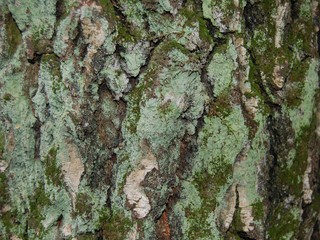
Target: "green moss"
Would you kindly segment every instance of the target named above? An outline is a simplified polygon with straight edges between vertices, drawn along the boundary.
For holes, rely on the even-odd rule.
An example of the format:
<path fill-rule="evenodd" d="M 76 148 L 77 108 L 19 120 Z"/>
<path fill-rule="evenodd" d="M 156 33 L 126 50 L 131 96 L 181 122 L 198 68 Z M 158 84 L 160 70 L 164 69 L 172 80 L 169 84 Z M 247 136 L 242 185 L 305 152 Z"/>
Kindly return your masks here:
<path fill-rule="evenodd" d="M 117 14 L 114 8 L 118 6 L 114 6 L 113 2 L 109 0 L 99 0 L 100 4 L 101 5 L 111 24 L 112 25 L 117 25 L 117 38 L 116 36 L 115 41 L 116 43 L 133 42 L 138 42 L 136 41 L 142 38 L 141 34 L 139 30 L 134 30 L 131 28 L 127 26 L 130 26 L 120 19 L 123 17 L 118 15 Z"/>
<path fill-rule="evenodd" d="M 92 199 L 88 194 L 84 193 L 79 193 L 76 198 L 75 209 L 74 216 L 80 215 L 84 215 L 88 216 L 92 210 L 92 207 L 90 203 L 92 202 Z"/>
<path fill-rule="evenodd" d="M 216 116 L 220 118 L 222 118 L 226 117 L 230 114 L 232 110 L 232 106 L 231 106 L 229 93 L 228 91 L 224 91 L 217 97 L 215 101 L 212 101 L 209 105 L 209 110 L 208 115 L 211 116 Z"/>
<path fill-rule="evenodd" d="M 59 148 L 51 148 L 45 160 L 45 172 L 46 178 L 49 184 L 52 184 L 58 186 L 62 186 L 63 184 L 63 176 L 61 172 L 61 170 L 59 166 L 57 166 L 57 152 Z"/>
<path fill-rule="evenodd" d="M 201 202 L 200 206 L 196 207 L 192 204 L 188 206 L 185 210 L 186 214 L 186 218 L 189 223 L 188 228 L 186 231 L 186 237 L 189 239 L 209 239 L 213 237 L 212 221 L 211 217 L 214 213 L 215 209 L 217 205 L 217 196 L 221 190 L 221 186 L 226 185 L 228 180 L 232 174 L 232 165 L 228 164 L 222 164 L 217 170 L 216 174 L 210 174 L 206 171 L 201 172 L 197 172 L 194 176 L 192 182 L 198 191 Z"/>
<path fill-rule="evenodd" d="M 199 133 L 198 142 L 199 147 L 198 152 L 199 156 L 194 160 L 194 172 L 192 184 L 197 188 L 199 200 L 188 205 L 186 209 L 186 235 L 188 239 L 218 239 L 219 234 L 216 226 L 214 223 L 214 216 L 217 205 L 221 203 L 223 196 L 231 178 L 233 169 L 232 165 L 237 155 L 243 147 L 247 132 L 244 126 L 244 121 L 242 117 L 240 108 L 234 108 L 228 116 L 219 118 L 217 117 L 206 117 L 204 126 Z"/>
<path fill-rule="evenodd" d="M 241 208 L 239 207 L 237 207 L 234 213 L 233 220 L 231 225 L 230 232 L 234 232 L 235 233 L 241 231 L 243 231 L 243 229 L 245 226 L 246 225 L 242 222 L 241 215 Z"/>
<path fill-rule="evenodd" d="M 121 24 L 119 24 L 117 28 L 118 32 L 118 35 L 116 39 L 117 42 L 134 42 L 134 40 L 133 36 L 130 35 L 130 30 L 126 27 L 125 27 Z"/>
<path fill-rule="evenodd" d="M 210 33 L 207 23 L 207 22 L 203 17 L 203 16 L 196 12 L 195 5 L 189 1 L 188 0 L 189 3 L 185 4 L 188 6 L 181 10 L 180 14 L 188 19 L 184 25 L 185 26 L 187 26 L 195 22 L 198 22 L 199 26 L 199 34 L 200 38 L 204 41 L 209 41 L 207 42 L 213 43 L 213 38 Z"/>
<path fill-rule="evenodd" d="M 44 235 L 45 231 L 41 221 L 45 219 L 45 217 L 42 211 L 43 211 L 44 207 L 49 205 L 52 203 L 51 202 L 48 196 L 45 191 L 45 186 L 43 182 L 39 182 L 37 187 L 35 188 L 34 193 L 30 195 L 30 199 L 29 200 L 30 206 L 28 214 L 27 212 L 28 218 L 28 228 L 31 229 L 38 229 L 40 235 Z"/>
<path fill-rule="evenodd" d="M 253 211 L 253 215 L 255 220 L 263 220 L 265 214 L 264 213 L 264 206 L 262 201 L 258 201 L 253 204 L 252 205 Z"/>
<path fill-rule="evenodd" d="M 114 9 L 113 3 L 109 0 L 99 0 L 97 1 L 101 3 L 100 4 L 104 11 L 107 15 L 109 19 L 115 21 L 117 17 L 116 18 L 116 13 Z"/>
<path fill-rule="evenodd" d="M 75 126 L 81 123 L 81 119 L 78 118 L 78 117 L 71 113 L 69 113 L 70 118 Z"/>
<path fill-rule="evenodd" d="M 249 100 L 252 97 L 258 98 L 259 102 L 259 106 L 258 106 L 262 113 L 266 116 L 270 113 L 271 110 L 269 106 L 266 102 L 272 102 L 273 96 L 271 96 L 269 92 L 262 90 L 268 88 L 264 83 L 261 78 L 260 71 L 259 67 L 255 64 L 252 63 L 254 62 L 250 59 L 249 63 L 250 67 L 248 79 L 250 83 L 251 92 L 246 92 L 245 95 Z"/>
<path fill-rule="evenodd" d="M 276 239 L 287 240 L 291 239 L 288 234 L 292 233 L 296 233 L 299 232 L 299 222 L 300 222 L 296 215 L 296 210 L 293 206 L 291 209 L 287 209 L 283 204 L 284 203 L 280 203 L 274 208 L 273 208 L 271 213 L 269 216 L 268 220 L 269 226 L 267 230 L 267 233 L 268 239 Z"/>
<path fill-rule="evenodd" d="M 58 57 L 54 54 L 43 54 L 41 58 L 41 63 L 46 65 L 51 71 L 50 72 L 53 77 L 56 76 L 58 76 L 60 80 L 61 79 L 60 66 L 60 62 Z"/>
<path fill-rule="evenodd" d="M 11 94 L 7 93 L 5 93 L 3 97 L 3 100 L 8 101 L 10 101 L 11 100 L 13 96 Z"/>
<path fill-rule="evenodd" d="M 0 128 L 0 157 L 1 157 L 5 149 L 5 145 L 6 141 L 5 137 L 5 133 L 1 127 Z"/>
<path fill-rule="evenodd" d="M 7 15 L 6 18 L 8 21 L 6 24 L 6 31 L 8 46 L 9 46 L 8 51 L 9 56 L 12 56 L 16 51 L 18 46 L 22 41 L 22 39 L 20 31 L 17 25 L 13 19 L 10 15 Z"/>
<path fill-rule="evenodd" d="M 171 51 L 175 49 L 181 50 L 180 51 L 184 54 L 189 55 L 190 53 L 189 51 L 176 41 L 171 41 L 166 43 L 160 46 L 162 47 L 158 50 L 163 53 L 164 52 L 166 53 Z"/>
<path fill-rule="evenodd" d="M 126 118 L 127 123 L 126 128 L 132 133 L 136 133 L 137 129 L 137 124 L 141 116 L 141 112 L 140 111 L 142 99 L 146 89 L 150 88 L 153 84 L 156 70 L 157 69 L 152 66 L 150 66 L 145 75 L 142 82 L 136 87 L 132 90 L 128 96 L 128 100 L 130 104 L 129 106 L 130 112 L 130 116 Z"/>
<path fill-rule="evenodd" d="M 92 233 L 88 233 L 84 234 L 81 234 L 77 236 L 77 239 L 80 240 L 96 240 L 97 238 L 98 237 L 94 234 Z"/>
<path fill-rule="evenodd" d="M 0 209 L 2 209 L 2 208 L 5 204 L 9 204 L 10 202 L 10 197 L 8 189 L 7 177 L 6 177 L 5 173 L 0 173 L 0 190 L 1 194 L 0 195 Z"/>
<path fill-rule="evenodd" d="M 133 226 L 133 222 L 128 218 L 123 215 L 125 214 L 119 213 L 111 213 L 107 211 L 101 215 L 101 217 L 100 221 L 102 225 L 101 229 L 102 229 L 103 240 L 104 239 L 108 240 L 119 239 L 124 239 L 127 237 L 126 236 Z"/>
<path fill-rule="evenodd" d="M 4 229 L 1 229 L 0 236 L 0 239 L 9 239 L 9 237 L 13 228 L 15 223 L 14 222 L 14 213 L 13 215 L 10 211 L 5 213 L 0 213 L 0 222 L 4 227 Z M 2 235 L 3 238 L 1 238 Z"/>
<path fill-rule="evenodd" d="M 308 158 L 308 153 L 310 146 L 310 142 L 314 135 L 314 131 L 316 128 L 316 118 L 315 113 L 310 124 L 310 125 L 302 127 L 301 131 L 303 134 L 298 137 L 295 142 L 296 146 L 296 154 L 292 163 L 290 161 L 290 167 L 279 168 L 278 179 L 278 186 L 286 186 L 286 191 L 289 192 L 296 197 L 299 198 L 303 189 L 303 184 L 302 180 L 304 173 L 306 169 Z"/>

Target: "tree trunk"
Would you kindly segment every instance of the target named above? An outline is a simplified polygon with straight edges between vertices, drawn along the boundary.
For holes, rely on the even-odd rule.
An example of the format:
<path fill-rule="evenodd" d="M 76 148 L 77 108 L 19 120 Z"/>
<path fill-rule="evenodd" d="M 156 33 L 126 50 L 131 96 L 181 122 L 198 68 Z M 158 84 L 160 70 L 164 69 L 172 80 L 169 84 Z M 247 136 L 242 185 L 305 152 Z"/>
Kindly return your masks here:
<path fill-rule="evenodd" d="M 320 5 L 318 0 L 222 0 L 2 0 L 0 4 L 0 209 L 0 239 L 262 239 L 320 239 L 320 94 L 319 85 Z"/>

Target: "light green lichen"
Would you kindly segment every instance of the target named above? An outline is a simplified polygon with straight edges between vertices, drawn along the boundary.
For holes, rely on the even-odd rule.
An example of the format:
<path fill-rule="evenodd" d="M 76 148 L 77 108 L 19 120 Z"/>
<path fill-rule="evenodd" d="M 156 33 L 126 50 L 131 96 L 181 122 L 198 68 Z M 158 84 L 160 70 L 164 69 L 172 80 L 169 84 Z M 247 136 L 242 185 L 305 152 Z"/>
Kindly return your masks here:
<path fill-rule="evenodd" d="M 312 4 L 310 0 L 305 0 L 307 1 L 303 1 L 300 6 L 300 10 L 299 15 L 308 19 L 310 19 L 312 16 Z"/>
<path fill-rule="evenodd" d="M 159 5 L 161 6 L 164 11 L 170 12 L 173 8 L 171 5 L 169 0 L 162 0 L 164 1 L 159 1 Z"/>
<path fill-rule="evenodd" d="M 286 109 L 290 118 L 292 122 L 293 127 L 295 131 L 296 138 L 302 134 L 301 129 L 306 126 L 310 125 L 311 118 L 314 113 L 315 105 L 314 101 L 314 97 L 318 88 L 319 88 L 318 75 L 319 61 L 313 59 L 310 64 L 309 70 L 307 71 L 304 86 L 301 95 L 303 99 L 299 107 L 292 109 Z"/>
<path fill-rule="evenodd" d="M 234 169 L 233 176 L 234 180 L 239 183 L 246 189 L 246 198 L 250 205 L 262 200 L 260 195 L 257 189 L 258 181 L 258 173 L 259 165 L 263 162 L 268 150 L 266 144 L 268 141 L 268 134 L 266 131 L 266 118 L 263 114 L 259 113 L 260 114 L 256 114 L 256 120 L 258 123 L 258 129 L 254 137 L 251 141 L 250 147 L 247 153 L 247 157 L 240 163 L 238 167 Z"/>
<path fill-rule="evenodd" d="M 145 42 L 140 42 L 136 44 L 130 43 L 123 44 L 125 45 L 126 51 L 120 53 L 121 57 L 123 57 L 125 61 L 125 63 L 128 69 L 128 73 L 134 77 L 135 77 L 139 74 L 141 66 L 143 66 L 146 62 L 146 60 L 148 56 L 148 49 L 149 43 Z"/>
<path fill-rule="evenodd" d="M 118 99 L 123 96 L 123 93 L 128 91 L 129 85 L 129 80 L 125 73 L 123 71 L 120 66 L 119 59 L 118 59 L 114 57 L 109 57 L 105 59 L 106 61 L 105 67 L 103 68 L 99 74 L 100 76 L 106 80 L 109 87 L 113 92 L 115 94 L 115 98 Z"/>
<path fill-rule="evenodd" d="M 7 2 L 9 10 L 12 14 L 18 26 L 21 31 L 28 31 L 28 34 L 31 34 L 36 39 L 50 39 L 54 32 L 54 28 L 56 20 L 56 4 L 57 0 L 46 0 L 32 1 L 28 0 L 24 1 L 19 1 L 19 2 L 12 0 L 8 0 Z"/>
<path fill-rule="evenodd" d="M 230 41 L 226 50 L 222 49 L 214 54 L 212 59 L 208 67 L 208 78 L 210 82 L 213 86 L 213 90 L 214 96 L 218 97 L 222 93 L 227 90 L 230 90 L 236 83 L 233 71 L 237 68 L 237 53 L 234 46 Z"/>
<path fill-rule="evenodd" d="M 234 106 L 229 115 L 223 118 L 213 117 L 204 117 L 205 124 L 199 133 L 198 142 L 199 149 L 197 157 L 193 161 L 193 171 L 192 182 L 186 182 L 182 181 L 183 190 L 182 191 L 183 200 L 175 205 L 174 212 L 179 215 L 183 214 L 185 217 L 182 226 L 184 237 L 192 239 L 222 239 L 216 224 L 215 209 L 222 206 L 225 193 L 232 183 L 232 166 L 238 154 L 242 149 L 248 137 L 248 131 L 245 126 L 240 107 Z"/>
<path fill-rule="evenodd" d="M 194 171 L 196 172 L 202 169 L 206 169 L 209 174 L 214 174 L 223 164 L 227 164 L 232 165 L 234 162 L 237 155 L 243 147 L 248 136 L 248 130 L 245 125 L 244 122 L 240 107 L 234 107 L 231 112 L 228 116 L 224 118 L 212 117 L 205 117 L 205 124 L 199 135 L 198 141 L 199 145 L 199 160 L 195 162 L 194 167 Z"/>
<path fill-rule="evenodd" d="M 53 45 L 55 54 L 59 56 L 64 56 L 67 51 L 70 47 L 67 41 L 71 41 L 75 39 L 78 33 L 79 15 L 78 17 L 75 13 L 71 13 L 61 20 L 59 22 L 57 28 L 56 35 L 57 37 Z"/>
<path fill-rule="evenodd" d="M 230 0 L 222 1 L 218 1 L 204 0 L 202 2 L 203 16 L 211 21 L 214 26 L 219 27 L 220 31 L 221 32 L 225 32 L 230 29 L 231 30 L 235 30 L 237 29 L 234 29 L 234 23 L 231 21 L 237 21 L 236 18 L 236 7 L 234 1 Z M 241 28 L 239 23 L 237 30 L 240 30 Z"/>
<path fill-rule="evenodd" d="M 288 170 L 289 169 L 292 167 L 294 159 L 295 159 L 296 155 L 296 151 L 295 149 L 291 149 L 289 153 L 288 154 L 287 162 L 286 162 Z"/>
<path fill-rule="evenodd" d="M 133 24 L 133 26 L 137 29 L 141 28 L 141 26 L 144 26 L 145 22 L 145 18 L 146 10 L 144 6 L 143 2 L 134 0 L 121 0 L 120 2 L 123 8 L 124 13 L 126 16 L 128 21 Z"/>

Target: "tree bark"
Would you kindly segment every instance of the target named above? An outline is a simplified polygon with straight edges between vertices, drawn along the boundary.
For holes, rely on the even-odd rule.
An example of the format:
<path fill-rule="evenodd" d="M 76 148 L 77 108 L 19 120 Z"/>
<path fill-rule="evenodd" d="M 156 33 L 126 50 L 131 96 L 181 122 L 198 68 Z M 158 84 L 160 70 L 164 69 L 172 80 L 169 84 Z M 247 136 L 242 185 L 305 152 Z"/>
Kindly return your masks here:
<path fill-rule="evenodd" d="M 0 2 L 0 214 L 0 239 L 279 239 L 320 240 L 319 226 L 320 222 L 320 95 L 319 84 L 320 8 L 318 0 L 275 0 L 271 1 L 245 0 L 58 0 L 5 0 Z"/>

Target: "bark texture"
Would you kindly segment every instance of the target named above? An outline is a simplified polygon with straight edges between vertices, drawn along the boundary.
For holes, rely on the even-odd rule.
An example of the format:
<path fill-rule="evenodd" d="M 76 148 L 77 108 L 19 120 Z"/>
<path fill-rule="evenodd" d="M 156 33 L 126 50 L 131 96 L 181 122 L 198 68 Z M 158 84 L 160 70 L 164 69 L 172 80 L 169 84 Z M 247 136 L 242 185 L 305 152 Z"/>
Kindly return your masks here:
<path fill-rule="evenodd" d="M 234 239 L 311 240 L 320 239 L 320 94 L 319 85 L 320 5 L 318 0 L 96 0 L 0 0 L 0 13 L 0 239 Z"/>

